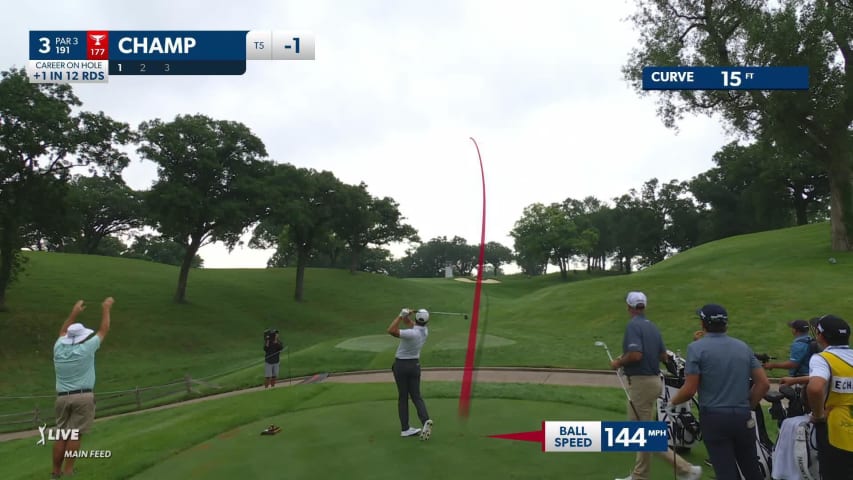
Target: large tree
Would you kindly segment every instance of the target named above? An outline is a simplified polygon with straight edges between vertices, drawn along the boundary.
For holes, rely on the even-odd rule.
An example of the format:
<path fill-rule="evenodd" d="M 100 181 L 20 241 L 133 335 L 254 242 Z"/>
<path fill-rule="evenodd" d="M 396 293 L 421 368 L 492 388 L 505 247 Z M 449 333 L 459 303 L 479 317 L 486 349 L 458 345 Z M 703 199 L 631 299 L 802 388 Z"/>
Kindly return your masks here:
<path fill-rule="evenodd" d="M 644 66 L 808 66 L 810 75 L 809 91 L 669 91 L 659 92 L 659 113 L 667 126 L 673 126 L 686 113 L 700 112 L 720 115 L 730 130 L 750 138 L 773 138 L 787 154 L 795 153 L 823 166 L 829 176 L 831 195 L 831 242 L 833 250 L 850 250 L 853 227 L 853 187 L 851 183 L 851 127 L 853 120 L 853 10 L 848 0 L 782 0 L 775 2 L 760 0 L 733 0 L 722 2 L 703 0 L 637 0 L 638 8 L 631 21 L 640 31 L 640 46 L 632 51 L 624 72 L 638 92 L 642 92 L 641 72 Z"/>
<path fill-rule="evenodd" d="M 276 164 L 265 180 L 264 193 L 266 211 L 254 231 L 251 246 L 263 248 L 277 247 L 278 252 L 292 252 L 296 257 L 296 279 L 294 299 L 299 302 L 304 300 L 305 270 L 312 256 L 329 244 L 333 238 L 335 222 L 340 210 L 340 192 L 344 185 L 330 172 L 295 167 L 289 164 Z"/>
<path fill-rule="evenodd" d="M 139 194 L 126 185 L 122 179 L 96 175 L 91 177 L 81 176 L 71 181 L 67 203 L 70 214 L 69 218 L 74 224 L 73 236 L 77 251 L 86 254 L 96 253 L 101 240 L 108 236 L 126 232 L 132 229 L 141 227 L 144 223 L 143 203 Z"/>
<path fill-rule="evenodd" d="M 379 198 L 371 196 L 367 190 L 367 186 L 363 182 L 358 185 L 342 185 L 340 195 L 341 208 L 336 216 L 335 227 L 339 237 L 343 239 L 350 252 L 350 272 L 354 273 L 358 268 L 360 261 L 360 257 L 370 246 L 380 247 L 395 241 L 417 240 L 417 232 L 412 226 L 405 223 L 396 201 L 390 197 Z"/>
<path fill-rule="evenodd" d="M 20 265 L 20 249 L 24 246 L 26 230 L 32 228 L 51 230 L 49 224 L 62 214 L 65 189 L 72 167 L 100 165 L 107 172 L 115 174 L 127 165 L 128 159 L 117 146 L 131 141 L 132 136 L 128 125 L 113 120 L 101 113 L 73 112 L 81 103 L 68 84 L 38 84 L 30 83 L 24 70 L 11 69 L 0 74 L 0 309 L 5 308 L 7 289 Z"/>
<path fill-rule="evenodd" d="M 267 154 L 263 142 L 244 125 L 238 122 L 215 120 L 203 115 L 180 115 L 168 123 L 157 119 L 140 124 L 140 131 L 143 140 L 139 153 L 158 165 L 158 179 L 145 196 L 148 212 L 160 233 L 183 246 L 184 252 L 175 297 L 176 302 L 185 302 L 189 270 L 200 247 L 210 242 L 222 241 L 231 249 L 237 244 L 242 233 L 259 218 L 263 194 L 262 181 L 269 171 L 269 162 L 262 160 Z"/>

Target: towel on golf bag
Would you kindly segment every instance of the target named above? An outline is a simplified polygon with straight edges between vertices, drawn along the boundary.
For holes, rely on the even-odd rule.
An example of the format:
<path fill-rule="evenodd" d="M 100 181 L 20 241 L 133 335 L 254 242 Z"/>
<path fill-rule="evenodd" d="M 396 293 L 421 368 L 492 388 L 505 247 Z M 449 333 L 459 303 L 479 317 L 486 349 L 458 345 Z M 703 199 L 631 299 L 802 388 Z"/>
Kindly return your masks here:
<path fill-rule="evenodd" d="M 816 454 L 811 447 L 810 440 L 807 436 L 809 419 L 807 415 L 786 418 L 780 427 L 778 437 L 773 454 L 773 466 L 772 479 L 777 480 L 812 480 L 818 478 L 816 459 Z M 803 476 L 799 465 L 800 461 L 805 463 L 808 476 Z"/>

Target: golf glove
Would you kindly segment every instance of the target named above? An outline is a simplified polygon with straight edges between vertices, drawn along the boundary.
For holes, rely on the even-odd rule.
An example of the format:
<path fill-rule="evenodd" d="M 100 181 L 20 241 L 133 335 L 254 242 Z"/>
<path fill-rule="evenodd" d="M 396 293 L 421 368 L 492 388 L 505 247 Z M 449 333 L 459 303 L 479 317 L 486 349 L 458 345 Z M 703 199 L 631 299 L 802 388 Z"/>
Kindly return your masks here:
<path fill-rule="evenodd" d="M 403 309 L 402 309 L 399 316 L 404 318 L 409 316 L 411 312 L 410 311 L 410 310 L 405 308 Z"/>

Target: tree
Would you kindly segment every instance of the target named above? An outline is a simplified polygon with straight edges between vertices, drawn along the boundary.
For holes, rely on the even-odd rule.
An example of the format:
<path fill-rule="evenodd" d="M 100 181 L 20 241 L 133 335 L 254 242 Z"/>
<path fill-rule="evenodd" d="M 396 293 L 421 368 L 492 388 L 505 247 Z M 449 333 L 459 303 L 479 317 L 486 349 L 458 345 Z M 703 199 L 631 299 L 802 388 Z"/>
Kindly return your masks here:
<path fill-rule="evenodd" d="M 340 210 L 340 192 L 344 185 L 330 172 L 299 168 L 286 164 L 276 164 L 265 180 L 264 195 L 267 206 L 266 211 L 254 231 L 251 246 L 263 248 L 277 246 L 278 251 L 294 252 L 296 256 L 296 280 L 294 299 L 299 302 L 303 301 L 304 291 L 305 270 L 311 258 L 324 244 L 328 244 L 335 225 L 336 216 Z"/>
<path fill-rule="evenodd" d="M 30 83 L 24 70 L 12 69 L 0 74 L 0 309 L 5 308 L 7 289 L 21 265 L 20 249 L 26 244 L 25 229 L 34 228 L 49 232 L 53 230 L 50 224 L 63 215 L 65 187 L 73 167 L 99 165 L 111 174 L 116 174 L 128 164 L 128 158 L 116 146 L 131 142 L 132 136 L 128 125 L 113 120 L 101 113 L 96 114 L 88 112 L 72 113 L 72 109 L 82 105 L 68 84 L 40 84 Z"/>
<path fill-rule="evenodd" d="M 367 192 L 367 187 L 363 182 L 356 186 L 348 185 L 342 185 L 340 195 L 341 209 L 336 216 L 336 229 L 350 251 L 350 272 L 354 273 L 358 268 L 360 261 L 360 256 L 371 246 L 380 247 L 395 241 L 417 240 L 417 231 L 411 226 L 402 222 L 403 218 L 399 210 L 399 205 L 390 197 L 379 198 L 373 197 Z"/>
<path fill-rule="evenodd" d="M 215 241 L 222 241 L 231 249 L 239 242 L 240 235 L 258 219 L 263 194 L 262 181 L 270 170 L 268 162 L 261 160 L 267 155 L 264 144 L 244 125 L 238 122 L 215 120 L 203 115 L 180 115 L 167 124 L 158 119 L 142 123 L 139 128 L 144 143 L 138 150 L 143 156 L 157 164 L 159 178 L 145 197 L 147 209 L 159 232 L 182 246 L 184 251 L 175 297 L 176 302 L 185 302 L 189 270 L 200 247 Z"/>
<path fill-rule="evenodd" d="M 501 265 L 511 262 L 513 259 L 513 253 L 511 249 L 495 241 L 490 241 L 485 245 L 484 258 L 484 262 L 491 265 L 493 268 L 495 277 L 499 276 Z"/>
<path fill-rule="evenodd" d="M 74 237 L 77 252 L 91 254 L 96 252 L 101 241 L 105 237 L 144 226 L 142 198 L 119 178 L 110 178 L 98 175 L 90 177 L 80 176 L 71 181 L 67 202 L 75 226 Z"/>
<path fill-rule="evenodd" d="M 186 247 L 170 239 L 160 236 L 156 236 L 148 234 L 139 236 L 135 238 L 133 244 L 121 256 L 131 258 L 146 260 L 154 262 L 177 266 L 181 266 L 184 261 Z M 203 265 L 203 260 L 199 255 L 195 255 L 191 262 L 191 268 L 201 268 Z"/>
<path fill-rule="evenodd" d="M 851 126 L 853 118 L 853 10 L 848 2 L 840 0 L 783 0 L 776 2 L 753 0 L 735 0 L 724 2 L 701 0 L 638 0 L 638 9 L 631 21 L 641 31 L 640 47 L 633 50 L 623 71 L 638 92 L 642 92 L 641 71 L 647 65 L 783 66 L 800 65 L 809 67 L 809 91 L 796 92 L 745 90 L 668 91 L 659 93 L 659 114 L 667 126 L 673 127 L 684 114 L 698 112 L 721 115 L 732 131 L 748 138 L 773 138 L 786 154 L 794 154 L 820 164 L 828 174 L 830 186 L 831 243 L 833 250 L 850 250 L 853 229 L 853 186 L 851 182 Z"/>
<path fill-rule="evenodd" d="M 547 240 L 548 230 L 548 223 L 546 219 L 546 208 L 544 204 L 535 203 L 525 207 L 521 218 L 516 221 L 510 235 L 514 240 L 514 248 L 517 253 L 517 261 L 523 272 L 529 275 L 540 275 L 545 274 L 550 257 L 551 249 Z"/>

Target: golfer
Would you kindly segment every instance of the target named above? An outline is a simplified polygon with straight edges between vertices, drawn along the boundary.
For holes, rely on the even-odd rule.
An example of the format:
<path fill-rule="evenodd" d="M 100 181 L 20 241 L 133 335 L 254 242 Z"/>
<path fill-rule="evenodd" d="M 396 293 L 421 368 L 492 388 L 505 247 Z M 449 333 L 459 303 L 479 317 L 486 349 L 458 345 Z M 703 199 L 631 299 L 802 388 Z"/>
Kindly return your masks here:
<path fill-rule="evenodd" d="M 684 385 L 672 398 L 667 410 L 672 411 L 676 405 L 689 401 L 698 391 L 700 402 L 700 422 L 703 439 L 718 480 L 764 480 L 758 461 L 756 442 L 755 422 L 752 418 L 752 412 L 769 389 L 769 382 L 764 369 L 750 348 L 743 341 L 727 336 L 728 314 L 720 305 L 708 304 L 697 310 L 705 333 L 701 340 L 695 341 L 688 346 Z"/>
<path fill-rule="evenodd" d="M 663 388 L 659 364 L 667 360 L 667 352 L 660 333 L 655 324 L 645 317 L 647 298 L 643 292 L 630 292 L 626 299 L 628 313 L 631 317 L 623 338 L 623 355 L 611 361 L 611 368 L 616 369 L 622 368 L 628 382 L 628 395 L 631 400 L 628 407 L 628 418 L 634 421 L 656 421 L 656 402 Z M 671 448 L 666 452 L 658 452 L 664 459 L 675 466 L 679 480 L 697 480 L 701 478 L 702 470 L 700 466 L 694 466 L 676 454 Z M 635 466 L 630 476 L 620 480 L 648 480 L 651 467 L 651 452 L 637 452 Z"/>
<path fill-rule="evenodd" d="M 95 401 L 93 391 L 95 383 L 95 356 L 110 328 L 110 311 L 114 302 L 113 297 L 103 300 L 101 325 L 96 335 L 91 336 L 94 331 L 75 321 L 85 309 L 83 299 L 75 303 L 69 316 L 62 325 L 59 332 L 59 337 L 54 346 L 54 360 L 57 396 L 55 410 L 57 429 L 78 429 L 78 440 L 56 440 L 53 449 L 52 479 L 58 479 L 62 475 L 73 475 L 75 456 L 66 459 L 66 452 L 77 452 L 80 448 L 82 435 L 88 432 L 94 420 L 95 414 Z"/>
<path fill-rule="evenodd" d="M 813 406 L 811 418 L 815 425 L 817 436 L 818 459 L 820 474 L 823 480 L 848 480 L 853 478 L 853 351 L 849 349 L 850 325 L 841 318 L 831 315 L 825 315 L 817 323 L 817 340 L 823 351 L 812 356 L 810 363 L 810 378 L 807 388 L 809 404 Z"/>
<path fill-rule="evenodd" d="M 420 385 L 421 371 L 419 359 L 421 351 L 428 337 L 428 328 L 429 312 L 423 308 L 416 312 L 414 324 L 410 318 L 411 310 L 403 308 L 399 315 L 394 319 L 387 330 L 389 334 L 400 339 L 400 343 L 397 349 L 392 370 L 398 390 L 398 411 L 401 428 L 401 437 L 407 437 L 419 434 L 422 440 L 429 440 L 433 423 L 428 414 L 426 406 L 420 392 Z M 408 400 L 410 396 L 415 406 L 419 419 L 423 425 L 423 429 L 411 428 L 409 421 L 409 411 Z M 411 328 L 401 330 L 399 325 L 402 321 Z"/>

